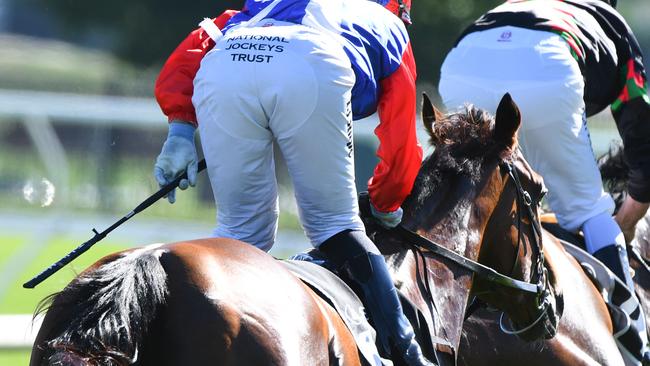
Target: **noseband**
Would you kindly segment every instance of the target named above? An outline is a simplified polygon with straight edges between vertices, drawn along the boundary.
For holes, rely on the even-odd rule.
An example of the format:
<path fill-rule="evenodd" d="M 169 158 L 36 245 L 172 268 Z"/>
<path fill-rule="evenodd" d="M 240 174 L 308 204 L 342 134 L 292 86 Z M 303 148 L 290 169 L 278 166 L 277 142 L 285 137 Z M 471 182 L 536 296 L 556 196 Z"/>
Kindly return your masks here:
<path fill-rule="evenodd" d="M 534 270 L 531 274 L 530 282 L 522 281 L 502 274 L 489 267 L 465 257 L 443 246 L 400 225 L 396 229 L 405 240 L 420 248 L 425 249 L 429 252 L 443 257 L 472 272 L 482 279 L 494 284 L 511 288 L 527 293 L 535 295 L 537 310 L 539 314 L 531 324 L 519 329 L 507 328 L 503 322 L 503 312 L 500 319 L 500 328 L 505 333 L 519 336 L 537 329 L 540 325 L 544 326 L 544 338 L 552 338 L 557 332 L 557 319 L 554 312 L 553 301 L 546 269 L 544 265 L 544 258 L 542 246 L 542 233 L 534 209 L 538 207 L 541 196 L 534 201 L 530 195 L 523 187 L 516 170 L 510 162 L 500 162 L 500 168 L 506 171 L 515 185 L 517 197 L 517 224 L 518 236 L 515 257 L 511 272 L 516 268 L 523 236 L 522 225 L 524 221 L 522 216 L 525 214 L 531 226 L 533 234 L 531 240 L 531 246 L 536 255 L 535 259 Z"/>

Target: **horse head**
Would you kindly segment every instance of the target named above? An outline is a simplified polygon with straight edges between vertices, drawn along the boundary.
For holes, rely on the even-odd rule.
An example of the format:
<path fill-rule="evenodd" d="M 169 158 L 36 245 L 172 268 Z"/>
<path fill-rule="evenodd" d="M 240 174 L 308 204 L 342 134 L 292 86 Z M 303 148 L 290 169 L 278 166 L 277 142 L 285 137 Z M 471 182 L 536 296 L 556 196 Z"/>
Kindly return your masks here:
<path fill-rule="evenodd" d="M 538 204 L 545 192 L 542 178 L 530 168 L 518 148 L 516 135 L 520 124 L 520 113 L 514 102 L 507 93 L 501 101 L 494 117 L 484 111 L 469 105 L 461 112 L 445 115 L 437 110 L 425 95 L 422 110 L 423 121 L 435 150 L 423 163 L 411 194 L 404 203 L 403 227 L 472 261 L 478 261 L 484 269 L 466 271 L 476 273 L 471 284 L 473 294 L 492 306 L 502 310 L 507 314 L 511 324 L 501 328 L 528 340 L 552 337 L 556 332 L 558 320 L 557 312 L 561 312 L 561 295 L 555 286 L 552 268 L 544 260 L 538 214 Z M 454 279 L 459 286 L 472 279 L 462 275 L 464 269 L 454 269 Z M 512 283 L 523 284 L 527 291 L 516 288 Z M 494 271 L 503 275 L 495 280 Z"/>

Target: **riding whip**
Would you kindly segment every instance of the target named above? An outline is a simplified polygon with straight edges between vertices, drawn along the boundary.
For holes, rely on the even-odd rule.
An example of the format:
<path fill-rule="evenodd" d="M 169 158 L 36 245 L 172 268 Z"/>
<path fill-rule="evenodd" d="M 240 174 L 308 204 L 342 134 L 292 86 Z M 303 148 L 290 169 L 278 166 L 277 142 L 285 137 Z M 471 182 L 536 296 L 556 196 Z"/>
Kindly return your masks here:
<path fill-rule="evenodd" d="M 184 173 L 146 199 L 135 208 L 112 225 L 100 233 L 94 227 L 92 230 L 95 234 L 91 239 L 80 245 L 58 261 L 54 263 L 43 271 L 30 280 L 23 284 L 23 288 L 33 288 L 52 275 L 60 269 L 85 252 L 91 247 L 105 237 L 109 233 L 121 225 L 132 217 L 150 206 L 161 198 L 165 196 L 179 185 L 180 181 L 187 178 L 187 172 L 182 172 Z M 206 168 L 206 163 L 204 158 L 198 164 L 198 173 Z"/>

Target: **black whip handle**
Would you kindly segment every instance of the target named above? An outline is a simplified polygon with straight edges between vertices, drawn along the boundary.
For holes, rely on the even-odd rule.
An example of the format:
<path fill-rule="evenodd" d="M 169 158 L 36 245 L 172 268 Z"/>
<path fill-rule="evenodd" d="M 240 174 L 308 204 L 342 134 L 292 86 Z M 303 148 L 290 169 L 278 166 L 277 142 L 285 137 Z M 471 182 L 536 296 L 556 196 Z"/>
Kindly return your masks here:
<path fill-rule="evenodd" d="M 109 233 L 121 225 L 135 215 L 150 206 L 161 198 L 165 196 L 179 185 L 180 181 L 187 178 L 187 172 L 184 173 L 146 199 L 130 212 L 112 225 L 103 231 L 98 233 L 96 229 L 91 230 L 96 234 L 91 239 L 78 246 L 58 261 L 54 263 L 30 280 L 23 284 L 23 288 L 33 288 L 52 275 L 60 269 L 85 252 L 95 244 L 104 238 Z M 198 172 L 203 171 L 207 166 L 204 158 L 198 164 Z"/>

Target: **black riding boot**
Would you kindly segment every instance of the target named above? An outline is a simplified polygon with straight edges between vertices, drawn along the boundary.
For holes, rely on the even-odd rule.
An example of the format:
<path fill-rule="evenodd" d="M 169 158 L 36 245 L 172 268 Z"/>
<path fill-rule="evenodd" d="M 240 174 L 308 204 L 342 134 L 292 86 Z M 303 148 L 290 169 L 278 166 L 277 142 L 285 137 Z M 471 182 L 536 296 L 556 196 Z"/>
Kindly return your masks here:
<path fill-rule="evenodd" d="M 407 364 L 412 366 L 421 365 L 436 365 L 427 360 L 423 355 L 420 347 L 416 340 L 412 326 L 404 314 L 395 288 L 384 259 L 374 244 L 363 232 L 346 230 L 335 235 L 324 242 L 319 248 L 338 267 L 347 271 L 350 276 L 361 288 L 364 294 L 368 308 L 383 346 L 388 350 L 388 337 L 392 339 L 394 344 L 401 353 L 402 357 Z"/>
<path fill-rule="evenodd" d="M 627 285 L 633 297 L 635 297 L 635 288 L 633 280 L 630 273 L 629 262 L 627 255 L 627 250 L 622 246 L 614 244 L 602 248 L 593 253 L 593 256 L 602 262 L 618 277 Z M 632 323 L 630 329 L 621 337 L 626 337 L 628 333 L 636 333 L 633 338 L 638 338 L 641 345 L 648 341 L 648 336 L 646 330 L 645 315 L 642 308 L 635 298 L 635 302 L 638 307 L 632 313 L 639 311 L 640 313 L 636 318 L 628 314 Z M 647 347 L 647 342 L 645 347 L 640 345 L 642 354 L 641 361 L 644 366 L 650 365 L 650 352 Z M 635 348 L 633 351 L 637 351 Z"/>
<path fill-rule="evenodd" d="M 618 278 L 624 282 L 633 293 L 635 288 L 630 272 L 626 249 L 619 245 L 613 244 L 602 248 L 593 253 L 593 256 L 599 260 L 613 272 Z"/>

